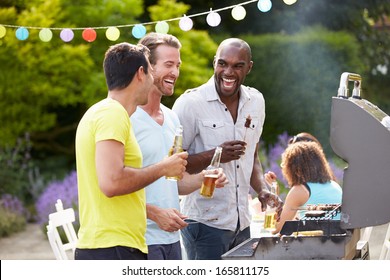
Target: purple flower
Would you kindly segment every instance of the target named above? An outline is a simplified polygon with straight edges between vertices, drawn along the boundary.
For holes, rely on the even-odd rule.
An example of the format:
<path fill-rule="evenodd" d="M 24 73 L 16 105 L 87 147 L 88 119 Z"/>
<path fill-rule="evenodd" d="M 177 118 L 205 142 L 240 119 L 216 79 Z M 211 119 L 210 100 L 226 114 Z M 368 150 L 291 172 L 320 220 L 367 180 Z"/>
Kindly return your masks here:
<path fill-rule="evenodd" d="M 48 219 L 48 215 L 56 211 L 55 205 L 58 199 L 61 199 L 63 204 L 64 209 L 69 208 L 73 208 L 76 213 L 76 220 L 78 217 L 77 211 L 78 209 L 78 196 L 77 179 L 77 175 L 76 171 L 73 171 L 61 181 L 54 181 L 48 184 L 48 185 L 37 201 L 36 203 L 36 207 L 38 218 L 38 222 L 42 225 L 47 224 Z"/>
<path fill-rule="evenodd" d="M 21 201 L 16 197 L 9 194 L 3 194 L 0 199 L 0 206 L 9 211 L 20 215 L 26 217 L 27 215 L 27 211 L 24 207 Z"/>

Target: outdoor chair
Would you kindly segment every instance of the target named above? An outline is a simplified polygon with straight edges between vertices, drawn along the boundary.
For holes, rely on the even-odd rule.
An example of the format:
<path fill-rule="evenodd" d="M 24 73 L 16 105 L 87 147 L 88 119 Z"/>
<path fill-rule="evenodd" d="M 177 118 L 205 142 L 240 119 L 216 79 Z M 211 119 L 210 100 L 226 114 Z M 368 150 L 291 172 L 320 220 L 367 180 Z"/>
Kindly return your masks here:
<path fill-rule="evenodd" d="M 49 214 L 49 221 L 47 227 L 47 235 L 52 249 L 55 256 L 57 260 L 66 260 L 70 259 L 68 252 L 72 251 L 72 260 L 73 258 L 77 241 L 77 236 L 73 224 L 75 220 L 75 214 L 72 208 L 63 209 L 62 200 L 58 199 L 56 204 L 56 208 L 57 212 Z M 58 228 L 62 228 L 68 242 L 63 242 Z"/>
<path fill-rule="evenodd" d="M 373 227 L 372 226 L 370 227 L 361 228 L 360 233 L 360 240 L 357 242 L 356 246 L 356 250 L 358 254 L 355 256 L 363 259 L 368 259 L 370 258 L 369 253 L 369 242 Z"/>
<path fill-rule="evenodd" d="M 379 258 L 379 260 L 390 260 L 390 224 L 389 222 L 388 228 L 386 233 L 385 238 L 381 251 Z"/>

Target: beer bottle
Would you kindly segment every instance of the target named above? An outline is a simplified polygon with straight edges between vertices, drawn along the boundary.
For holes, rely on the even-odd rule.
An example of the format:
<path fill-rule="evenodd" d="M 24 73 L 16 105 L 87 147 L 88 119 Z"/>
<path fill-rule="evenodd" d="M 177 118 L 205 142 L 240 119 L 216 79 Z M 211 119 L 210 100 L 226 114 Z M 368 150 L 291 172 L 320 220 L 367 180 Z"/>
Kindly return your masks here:
<path fill-rule="evenodd" d="M 173 144 L 168 153 L 168 156 L 172 156 L 173 154 L 182 152 L 183 150 L 182 146 L 183 136 L 183 127 L 181 124 L 176 130 Z M 172 177 L 170 177 L 166 176 L 166 179 L 171 180 L 177 181 L 180 178 L 176 176 Z"/>
<path fill-rule="evenodd" d="M 267 208 L 265 212 L 264 223 L 264 229 L 268 231 L 272 231 L 275 230 L 276 226 L 276 207 L 267 205 Z M 276 194 L 279 192 L 277 191 L 278 187 L 277 183 L 276 181 L 272 183 L 270 191 L 272 194 Z"/>
<path fill-rule="evenodd" d="M 206 173 L 200 190 L 200 194 L 205 197 L 208 198 L 212 198 L 215 188 L 215 182 L 219 175 L 212 171 L 219 168 L 222 152 L 222 147 L 217 147 L 215 150 L 213 157 L 210 164 L 206 169 Z"/>

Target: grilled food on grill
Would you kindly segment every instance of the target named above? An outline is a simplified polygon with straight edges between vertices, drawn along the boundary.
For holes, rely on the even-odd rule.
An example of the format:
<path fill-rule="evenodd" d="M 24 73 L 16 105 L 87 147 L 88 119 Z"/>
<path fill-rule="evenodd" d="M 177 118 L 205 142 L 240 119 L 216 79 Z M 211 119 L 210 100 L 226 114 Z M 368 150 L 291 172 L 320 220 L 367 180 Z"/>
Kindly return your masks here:
<path fill-rule="evenodd" d="M 307 211 L 305 214 L 306 217 L 323 217 L 326 213 L 326 211 L 322 210 L 314 210 L 310 211 Z"/>
<path fill-rule="evenodd" d="M 314 211 L 312 210 L 329 211 L 333 210 L 339 206 L 341 205 L 339 204 L 317 204 L 319 205 L 312 204 L 308 204 L 305 210 Z"/>

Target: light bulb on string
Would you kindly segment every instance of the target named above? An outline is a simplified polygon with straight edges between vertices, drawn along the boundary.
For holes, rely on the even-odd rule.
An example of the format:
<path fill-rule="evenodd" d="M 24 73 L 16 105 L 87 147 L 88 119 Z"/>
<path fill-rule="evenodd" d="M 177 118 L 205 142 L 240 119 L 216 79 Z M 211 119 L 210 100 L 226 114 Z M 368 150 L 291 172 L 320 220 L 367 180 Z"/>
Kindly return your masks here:
<path fill-rule="evenodd" d="M 257 3 L 258 9 L 262 12 L 267 12 L 271 10 L 272 6 L 272 2 L 269 0 L 259 0 L 258 5 Z"/>
<path fill-rule="evenodd" d="M 68 28 L 63 29 L 60 33 L 60 38 L 65 42 L 69 42 L 73 40 L 74 36 L 74 34 L 72 30 Z"/>
<path fill-rule="evenodd" d="M 220 16 L 217 12 L 212 11 L 212 9 L 210 9 L 210 13 L 207 15 L 206 20 L 210 27 L 215 27 L 219 25 L 221 21 L 221 17 Z"/>
<path fill-rule="evenodd" d="M 20 27 L 16 30 L 15 34 L 17 39 L 22 41 L 26 40 L 29 36 L 29 30 L 24 27 Z"/>
<path fill-rule="evenodd" d="M 233 18 L 238 21 L 244 19 L 246 15 L 246 11 L 244 7 L 240 5 L 238 5 L 233 8 L 231 13 Z"/>
<path fill-rule="evenodd" d="M 291 5 L 297 2 L 297 0 L 283 0 L 284 3 L 288 5 Z"/>
<path fill-rule="evenodd" d="M 158 33 L 167 34 L 169 30 L 169 24 L 165 21 L 161 21 L 157 22 L 157 23 L 155 27 L 155 31 Z"/>
<path fill-rule="evenodd" d="M 0 38 L 3 38 L 6 34 L 6 28 L 2 25 L 0 25 Z"/>
<path fill-rule="evenodd" d="M 191 18 L 190 18 L 185 15 L 180 19 L 179 23 L 179 27 L 184 31 L 188 31 L 191 30 L 193 26 L 193 22 Z"/>
<path fill-rule="evenodd" d="M 88 42 L 92 42 L 96 40 L 97 35 L 95 30 L 91 28 L 87 28 L 82 32 L 82 36 L 84 40 Z"/>
<path fill-rule="evenodd" d="M 141 39 L 144 35 L 145 37 L 146 32 L 146 28 L 141 24 L 137 24 L 133 27 L 132 31 L 132 35 L 137 39 Z"/>
<path fill-rule="evenodd" d="M 42 28 L 44 29 L 40 30 L 39 35 L 40 40 L 44 42 L 48 42 L 52 39 L 53 35 L 52 31 L 48 28 Z"/>
<path fill-rule="evenodd" d="M 118 28 L 116 27 L 109 27 L 106 31 L 106 33 L 105 34 L 107 39 L 111 41 L 116 41 L 120 36 L 120 32 Z"/>

